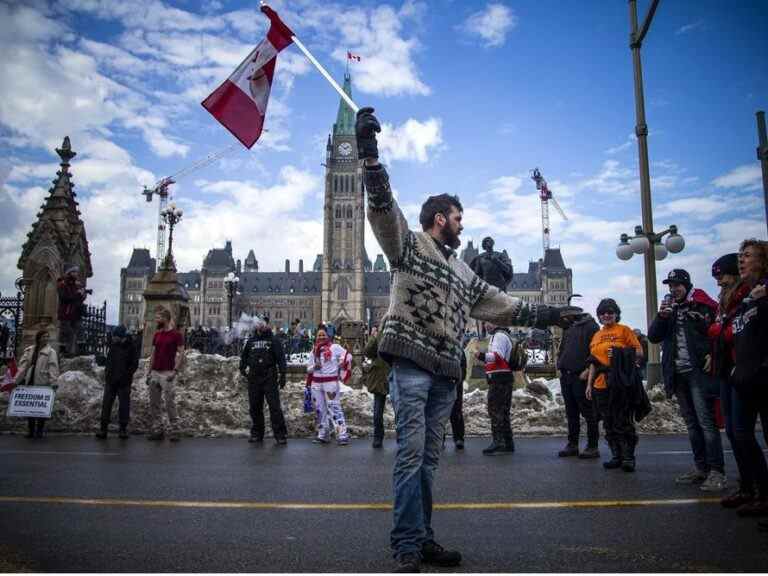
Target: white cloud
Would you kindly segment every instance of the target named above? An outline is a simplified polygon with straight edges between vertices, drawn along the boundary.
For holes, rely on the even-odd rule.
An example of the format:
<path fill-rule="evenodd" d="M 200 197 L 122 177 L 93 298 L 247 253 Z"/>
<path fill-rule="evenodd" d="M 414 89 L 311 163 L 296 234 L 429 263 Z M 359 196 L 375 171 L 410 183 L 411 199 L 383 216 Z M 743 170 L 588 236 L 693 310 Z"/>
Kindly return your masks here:
<path fill-rule="evenodd" d="M 621 144 L 614 147 L 610 147 L 603 152 L 608 155 L 614 155 L 625 150 L 629 149 L 635 143 L 636 139 L 634 134 L 630 134 L 625 142 Z"/>
<path fill-rule="evenodd" d="M 699 20 L 685 25 L 678 28 L 675 33 L 676 35 L 680 35 L 688 33 L 700 28 L 704 26 L 704 20 Z"/>
<path fill-rule="evenodd" d="M 727 173 L 714 179 L 712 183 L 719 188 L 743 188 L 747 190 L 756 190 L 761 186 L 762 178 L 762 172 L 759 164 L 754 163 L 745 165 L 739 166 Z"/>
<path fill-rule="evenodd" d="M 508 33 L 517 25 L 517 18 L 512 10 L 503 4 L 499 3 L 489 3 L 483 10 L 470 15 L 460 28 L 468 35 L 478 37 L 483 43 L 485 47 L 499 47 L 505 43 Z"/>
<path fill-rule="evenodd" d="M 420 163 L 426 163 L 429 159 L 430 150 L 438 151 L 443 147 L 442 130 L 442 123 L 440 119 L 432 118 L 422 122 L 411 118 L 398 127 L 384 122 L 378 138 L 380 151 L 384 161 L 399 160 L 414 160 Z"/>
<path fill-rule="evenodd" d="M 414 38 L 406 38 L 402 36 L 403 21 L 406 17 L 396 12 L 391 7 L 383 5 L 369 11 L 358 9 L 344 9 L 333 15 L 328 23 L 336 26 L 342 37 L 345 44 L 353 52 L 361 56 L 361 61 L 354 64 L 355 87 L 365 93 L 387 96 L 405 94 L 428 95 L 432 90 L 420 79 L 413 56 L 420 43 Z M 347 56 L 347 47 L 335 49 L 332 55 L 337 61 L 346 62 Z"/>

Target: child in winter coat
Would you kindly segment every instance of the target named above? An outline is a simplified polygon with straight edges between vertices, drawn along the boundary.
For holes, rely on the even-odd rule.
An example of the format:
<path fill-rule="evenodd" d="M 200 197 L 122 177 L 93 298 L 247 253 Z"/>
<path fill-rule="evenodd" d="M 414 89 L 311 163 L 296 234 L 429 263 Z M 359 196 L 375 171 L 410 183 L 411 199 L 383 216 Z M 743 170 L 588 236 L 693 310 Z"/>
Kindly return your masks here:
<path fill-rule="evenodd" d="M 332 427 L 336 430 L 337 441 L 339 445 L 348 445 L 349 439 L 345 419 L 340 401 L 340 382 L 347 382 L 351 374 L 351 355 L 341 346 L 332 342 L 323 326 L 317 329 L 315 348 L 308 360 L 307 372 L 308 370 L 307 386 L 311 388 L 312 396 L 315 409 L 317 429 L 317 437 L 313 442 L 321 444 L 328 443 Z"/>

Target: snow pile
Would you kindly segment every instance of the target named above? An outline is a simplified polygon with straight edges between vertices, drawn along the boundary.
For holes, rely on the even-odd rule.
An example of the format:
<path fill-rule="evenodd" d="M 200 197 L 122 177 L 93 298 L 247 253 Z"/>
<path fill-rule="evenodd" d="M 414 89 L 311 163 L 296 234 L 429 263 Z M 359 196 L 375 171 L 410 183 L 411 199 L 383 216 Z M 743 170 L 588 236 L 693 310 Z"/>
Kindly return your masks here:
<path fill-rule="evenodd" d="M 186 363 L 176 387 L 176 399 L 182 432 L 187 435 L 202 436 L 245 436 L 250 430 L 247 384 L 238 371 L 239 359 L 188 351 Z M 104 382 L 104 369 L 96 365 L 93 357 L 81 357 L 62 361 L 62 373 L 58 381 L 59 388 L 52 418 L 47 428 L 52 431 L 69 432 L 89 432 L 98 429 Z M 513 393 L 512 423 L 515 434 L 564 434 L 566 430 L 565 413 L 558 380 L 536 379 Z M 281 391 L 281 399 L 290 437 L 311 437 L 314 433 L 314 415 L 303 413 L 305 370 L 303 364 L 290 367 L 287 387 Z M 372 422 L 373 396 L 365 390 L 342 386 L 342 401 L 351 436 L 364 437 L 371 434 Z M 651 433 L 685 432 L 685 428 L 675 403 L 665 399 L 659 388 L 649 391 L 654 410 L 638 427 L 642 432 Z M 487 391 L 479 389 L 468 390 L 465 382 L 464 409 L 467 435 L 490 435 L 490 423 L 487 412 Z M 145 382 L 146 360 L 142 360 L 134 379 L 131 400 L 131 431 L 146 432 L 150 425 L 148 392 Z M 0 431 L 24 431 L 26 426 L 25 419 L 6 417 L 8 395 L 2 394 L 0 398 Z M 388 401 L 385 411 L 385 426 L 390 435 L 394 429 L 394 414 Z M 117 401 L 111 418 L 114 427 L 117 419 Z M 267 435 L 271 433 L 266 405 Z"/>

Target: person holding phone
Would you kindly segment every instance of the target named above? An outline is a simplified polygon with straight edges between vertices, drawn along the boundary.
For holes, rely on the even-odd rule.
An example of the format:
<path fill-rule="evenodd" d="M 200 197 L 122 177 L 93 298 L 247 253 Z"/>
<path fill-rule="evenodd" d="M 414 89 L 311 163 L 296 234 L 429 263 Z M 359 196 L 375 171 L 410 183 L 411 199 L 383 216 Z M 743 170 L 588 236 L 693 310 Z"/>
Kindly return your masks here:
<path fill-rule="evenodd" d="M 663 282 L 669 287 L 658 314 L 651 324 L 648 337 L 652 343 L 662 343 L 662 368 L 665 390 L 669 398 L 676 396 L 681 416 L 685 421 L 694 458 L 694 467 L 676 478 L 675 483 L 686 485 L 699 485 L 702 491 L 723 491 L 727 484 L 725 475 L 722 443 L 715 416 L 715 403 L 720 393 L 720 381 L 708 373 L 710 358 L 710 348 L 708 330 L 717 313 L 717 303 L 702 290 L 693 287 L 689 273 L 681 269 L 674 269 Z"/>

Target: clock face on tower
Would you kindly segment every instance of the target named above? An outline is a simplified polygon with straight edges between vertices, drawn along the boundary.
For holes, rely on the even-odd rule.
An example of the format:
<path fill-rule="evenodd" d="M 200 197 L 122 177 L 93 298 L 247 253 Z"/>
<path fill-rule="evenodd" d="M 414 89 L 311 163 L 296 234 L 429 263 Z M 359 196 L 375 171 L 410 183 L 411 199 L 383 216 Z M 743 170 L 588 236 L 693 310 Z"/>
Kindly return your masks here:
<path fill-rule="evenodd" d="M 345 157 L 349 156 L 352 152 L 352 147 L 351 143 L 347 142 L 344 142 L 338 145 L 338 152 L 341 156 Z"/>

